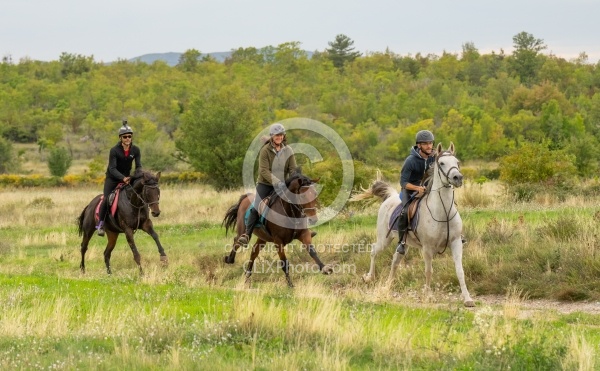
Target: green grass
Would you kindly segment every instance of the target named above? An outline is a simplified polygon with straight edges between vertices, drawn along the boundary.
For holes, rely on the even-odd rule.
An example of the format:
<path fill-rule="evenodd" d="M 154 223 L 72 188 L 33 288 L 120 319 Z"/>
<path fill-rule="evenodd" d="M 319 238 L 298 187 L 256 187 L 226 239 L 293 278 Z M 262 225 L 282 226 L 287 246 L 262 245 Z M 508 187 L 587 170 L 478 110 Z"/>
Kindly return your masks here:
<path fill-rule="evenodd" d="M 501 208 L 467 209 L 462 214 L 468 239 L 463 259 L 468 286 L 478 306 L 467 310 L 461 302 L 453 264 L 449 252 L 435 258 L 432 291 L 424 291 L 423 263 L 418 251 L 412 248 L 392 284 L 385 284 L 393 248 L 387 248 L 377 259 L 378 279 L 366 285 L 359 278 L 369 269 L 370 255 L 366 247 L 375 240 L 375 208 L 345 213 L 315 229 L 320 232 L 314 241 L 324 262 L 355 268 L 329 276 L 304 271 L 291 274 L 296 288 L 288 290 L 281 270 L 253 274 L 251 288 L 244 283 L 243 264 L 250 256 L 247 250 L 239 252 L 235 265 L 225 265 L 222 259 L 229 251 L 232 235 L 226 236 L 218 218 L 204 213 L 185 224 L 171 209 L 153 221 L 170 261 L 168 267 L 161 265 L 154 241 L 142 231 L 135 234 L 145 274 L 140 275 L 124 237 L 120 237 L 111 260 L 113 274 L 107 276 L 102 255 L 106 240 L 94 236 L 86 256 L 86 274 L 79 272 L 80 251 L 74 216 L 81 206 L 74 204 L 71 216 L 55 216 L 70 198 L 23 195 L 32 199 L 54 197 L 57 206 L 29 209 L 24 218 L 12 223 L 14 211 L 0 211 L 0 318 L 0 369 L 130 369 L 141 370 L 172 369 L 359 369 L 478 369 L 595 369 L 600 363 L 599 315 L 581 313 L 561 314 L 551 310 L 531 312 L 521 307 L 525 297 L 558 300 L 599 300 L 599 267 L 594 236 L 600 235 L 593 208 L 558 207 L 542 208 L 532 205 L 513 205 Z M 286 251 L 292 265 L 313 267 L 312 258 L 296 245 Z M 487 305 L 476 297 L 485 294 L 509 295 L 503 304 Z M 279 258 L 269 245 L 259 256 L 257 264 L 268 265 Z"/>

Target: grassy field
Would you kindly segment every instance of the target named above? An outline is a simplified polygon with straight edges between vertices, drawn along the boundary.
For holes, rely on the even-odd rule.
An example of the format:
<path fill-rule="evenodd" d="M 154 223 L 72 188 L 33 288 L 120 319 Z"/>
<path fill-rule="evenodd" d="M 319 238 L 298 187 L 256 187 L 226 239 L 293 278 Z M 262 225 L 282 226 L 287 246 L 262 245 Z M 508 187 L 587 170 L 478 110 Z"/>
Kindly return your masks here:
<path fill-rule="evenodd" d="M 435 258 L 432 291 L 424 290 L 423 264 L 418 252 L 411 249 L 394 282 L 386 283 L 393 247 L 378 258 L 378 280 L 364 285 L 359 277 L 367 271 L 370 260 L 368 244 L 374 242 L 377 204 L 352 205 L 330 222 L 318 227 L 315 241 L 322 260 L 339 268 L 331 277 L 313 273 L 313 260 L 296 246 L 288 248 L 288 257 L 296 270 L 291 274 L 296 287 L 290 291 L 280 270 L 254 273 L 252 287 L 245 286 L 242 265 L 250 254 L 243 250 L 232 267 L 222 262 L 232 240 L 219 225 L 228 206 L 236 202 L 241 192 L 219 193 L 204 186 L 162 187 L 161 216 L 153 221 L 169 258 L 169 267 L 161 266 L 154 241 L 142 232 L 135 234 L 145 274 L 140 276 L 123 235 L 112 256 L 113 275 L 106 275 L 102 254 L 106 240 L 95 236 L 86 257 L 86 275 L 79 273 L 80 251 L 75 218 L 100 189 L 0 189 L 0 369 L 96 369 L 100 370 L 211 369 L 337 369 L 447 369 L 592 370 L 600 368 L 600 314 L 596 311 L 559 311 L 556 306 L 533 310 L 528 309 L 529 299 L 600 304 L 600 259 L 598 255 L 599 217 L 589 198 L 573 197 L 559 201 L 543 193 L 527 204 L 512 204 L 502 188 L 493 182 L 482 185 L 470 185 L 456 192 L 469 243 L 465 247 L 464 264 L 468 286 L 477 304 L 472 310 L 462 307 L 450 253 Z M 268 246 L 256 264 L 269 269 L 278 256 Z M 477 298 L 498 295 L 503 299 L 494 304 Z"/>

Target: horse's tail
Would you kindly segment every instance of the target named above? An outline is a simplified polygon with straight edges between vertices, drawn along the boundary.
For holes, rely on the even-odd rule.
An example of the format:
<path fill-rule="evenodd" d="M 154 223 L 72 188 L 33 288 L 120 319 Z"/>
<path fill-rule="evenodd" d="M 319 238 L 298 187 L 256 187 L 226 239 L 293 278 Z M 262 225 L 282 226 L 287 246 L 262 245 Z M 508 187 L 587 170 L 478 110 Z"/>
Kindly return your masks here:
<path fill-rule="evenodd" d="M 84 232 L 83 228 L 83 224 L 85 217 L 85 213 L 89 205 L 85 207 L 84 208 L 81 214 L 78 218 L 78 232 L 79 236 L 82 236 Z"/>
<path fill-rule="evenodd" d="M 374 197 L 379 197 L 383 201 L 392 196 L 396 196 L 399 194 L 394 187 L 383 181 L 378 180 L 373 183 L 369 189 L 361 188 L 362 192 L 351 197 L 349 201 L 359 201 L 367 199 Z"/>
<path fill-rule="evenodd" d="M 230 207 L 227 211 L 223 220 L 222 224 L 225 228 L 226 236 L 229 229 L 233 230 L 237 221 L 237 215 L 241 204 L 244 199 L 249 195 L 245 194 L 239 198 L 238 202 Z"/>

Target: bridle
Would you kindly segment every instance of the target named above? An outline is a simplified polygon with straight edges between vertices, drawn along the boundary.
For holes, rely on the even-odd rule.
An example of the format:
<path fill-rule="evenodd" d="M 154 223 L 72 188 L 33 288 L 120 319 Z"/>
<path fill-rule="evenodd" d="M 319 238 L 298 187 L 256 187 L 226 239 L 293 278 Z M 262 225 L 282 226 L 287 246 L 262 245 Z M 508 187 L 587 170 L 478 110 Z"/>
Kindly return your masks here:
<path fill-rule="evenodd" d="M 454 194 L 453 187 L 449 179 L 450 175 L 449 175 L 452 170 L 455 169 L 460 172 L 460 168 L 457 166 L 451 166 L 445 173 L 441 168 L 439 162 L 441 157 L 448 156 L 455 156 L 449 151 L 445 151 L 438 155 L 436 159 L 436 168 L 438 175 L 442 181 L 442 186 L 436 189 L 431 189 L 430 193 L 431 192 L 437 192 L 441 203 L 444 209 L 444 213 L 446 217 L 446 220 L 437 220 L 434 216 L 430 208 L 428 203 L 429 197 L 426 198 L 425 203 L 432 219 L 439 223 L 446 223 L 447 229 L 446 243 L 443 250 L 438 254 L 443 254 L 448 246 L 449 236 L 449 224 L 454 218 L 458 213 L 458 209 L 455 209 L 454 215 L 450 216 L 454 202 Z M 447 209 L 440 192 L 442 188 L 452 188 L 452 198 L 449 209 Z M 445 177 L 445 183 L 442 179 L 442 175 Z"/>
<path fill-rule="evenodd" d="M 290 200 L 286 198 L 285 201 L 295 210 L 300 214 L 300 218 L 304 218 L 307 217 L 305 210 L 306 211 L 313 210 L 316 212 L 317 207 L 305 207 L 301 204 L 299 203 L 295 203 Z M 311 184 L 307 184 L 309 185 L 301 185 L 298 189 L 298 193 L 294 193 L 297 195 L 300 195 L 305 192 L 300 192 L 301 189 L 305 188 L 309 188 L 313 185 Z M 280 201 L 282 202 L 284 201 L 284 197 L 280 197 Z M 286 216 L 290 217 L 291 216 L 286 213 Z"/>
<path fill-rule="evenodd" d="M 142 184 L 142 189 L 141 194 L 136 191 L 134 186 L 130 184 L 128 185 L 136 196 L 138 200 L 142 203 L 140 206 L 134 205 L 129 197 L 128 199 L 129 205 L 138 210 L 137 224 L 134 232 L 139 229 L 141 218 L 141 214 L 142 210 L 146 210 L 149 206 L 154 204 L 158 204 L 160 197 L 158 197 L 156 201 L 148 202 L 146 201 L 147 197 L 147 189 L 159 189 L 159 183 L 153 183 L 149 184 Z"/>

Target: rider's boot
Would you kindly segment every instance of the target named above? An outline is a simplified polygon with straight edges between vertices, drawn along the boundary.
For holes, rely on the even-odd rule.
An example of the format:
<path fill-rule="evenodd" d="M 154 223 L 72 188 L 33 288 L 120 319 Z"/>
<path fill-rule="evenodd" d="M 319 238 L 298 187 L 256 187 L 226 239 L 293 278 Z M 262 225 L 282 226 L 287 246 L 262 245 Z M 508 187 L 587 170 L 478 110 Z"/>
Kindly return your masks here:
<path fill-rule="evenodd" d="M 316 231 L 312 231 L 311 229 L 311 238 L 314 238 L 317 234 L 317 232 Z"/>
<path fill-rule="evenodd" d="M 101 220 L 97 223 L 99 224 L 96 226 L 98 236 L 103 236 L 105 235 L 104 226 L 104 222 L 105 221 Z"/>
<path fill-rule="evenodd" d="M 402 255 L 404 255 L 406 251 L 405 248 L 405 244 L 404 237 L 407 231 L 408 227 L 408 216 L 407 212 L 403 211 L 402 211 L 399 217 L 398 226 L 399 243 L 397 247 L 396 252 Z"/>
<path fill-rule="evenodd" d="M 258 211 L 253 207 L 250 212 L 246 225 L 246 229 L 245 233 L 241 235 L 238 239 L 238 243 L 244 246 L 248 245 L 249 242 L 251 238 L 254 227 L 259 218 Z"/>
<path fill-rule="evenodd" d="M 105 234 L 104 225 L 104 221 L 106 214 L 106 208 L 107 208 L 106 204 L 106 200 L 103 200 L 99 211 L 99 219 L 100 219 L 96 227 L 98 236 L 104 236 Z"/>

